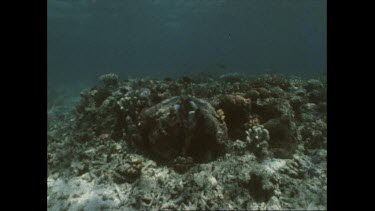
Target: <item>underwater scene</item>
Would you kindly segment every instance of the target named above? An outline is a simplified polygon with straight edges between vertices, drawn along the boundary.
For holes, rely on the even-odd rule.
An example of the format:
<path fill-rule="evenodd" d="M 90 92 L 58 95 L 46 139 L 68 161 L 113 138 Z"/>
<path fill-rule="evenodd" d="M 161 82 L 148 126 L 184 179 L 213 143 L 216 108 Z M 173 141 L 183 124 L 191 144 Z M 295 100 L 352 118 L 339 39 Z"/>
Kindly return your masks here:
<path fill-rule="evenodd" d="M 327 95 L 326 0 L 47 0 L 47 210 L 89 211 L 94 210 L 327 210 Z"/>

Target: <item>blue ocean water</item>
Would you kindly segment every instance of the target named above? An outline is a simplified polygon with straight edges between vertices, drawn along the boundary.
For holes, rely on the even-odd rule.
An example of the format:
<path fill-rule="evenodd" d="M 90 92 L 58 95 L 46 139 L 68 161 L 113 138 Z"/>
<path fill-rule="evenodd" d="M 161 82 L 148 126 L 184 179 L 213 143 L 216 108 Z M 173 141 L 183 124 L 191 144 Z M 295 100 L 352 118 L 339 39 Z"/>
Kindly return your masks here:
<path fill-rule="evenodd" d="M 48 42 L 48 82 L 51 86 L 60 84 L 95 83 L 101 74 L 112 72 L 123 78 L 148 76 L 163 77 L 173 77 L 201 72 L 206 72 L 219 75 L 223 73 L 232 72 L 255 74 L 269 72 L 307 76 L 326 73 L 326 0 L 144 0 L 140 1 L 130 0 L 48 0 Z"/>

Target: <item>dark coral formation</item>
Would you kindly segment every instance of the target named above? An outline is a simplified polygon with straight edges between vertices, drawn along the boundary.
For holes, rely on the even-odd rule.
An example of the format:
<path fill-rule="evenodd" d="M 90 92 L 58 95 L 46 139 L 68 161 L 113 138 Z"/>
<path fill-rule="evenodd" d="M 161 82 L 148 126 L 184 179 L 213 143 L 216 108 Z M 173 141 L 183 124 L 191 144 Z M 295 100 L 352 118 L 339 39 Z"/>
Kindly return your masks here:
<path fill-rule="evenodd" d="M 219 103 L 217 107 L 223 110 L 223 112 L 225 115 L 225 122 L 227 123 L 229 132 L 230 132 L 231 137 L 236 138 L 240 138 L 241 136 L 237 133 L 243 134 L 244 129 L 243 126 L 249 119 L 249 117 L 251 109 L 251 99 L 249 98 L 245 98 L 239 95 L 225 95 L 220 98 L 220 99 Z"/>

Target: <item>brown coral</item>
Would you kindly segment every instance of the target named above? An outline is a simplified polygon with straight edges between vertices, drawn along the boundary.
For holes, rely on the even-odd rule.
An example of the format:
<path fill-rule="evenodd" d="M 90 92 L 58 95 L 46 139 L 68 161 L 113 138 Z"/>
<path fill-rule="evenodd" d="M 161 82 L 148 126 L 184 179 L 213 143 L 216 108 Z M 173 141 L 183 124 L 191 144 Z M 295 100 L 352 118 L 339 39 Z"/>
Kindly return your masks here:
<path fill-rule="evenodd" d="M 248 117 L 250 113 L 251 109 L 251 102 L 250 98 L 245 98 L 239 95 L 225 95 L 221 97 L 218 107 L 223 110 L 223 111 L 226 115 L 225 121 L 228 127 L 229 132 L 232 137 L 234 138 L 238 138 L 237 132 L 234 130 L 240 128 L 248 121 Z M 243 129 L 239 132 L 242 133 Z"/>

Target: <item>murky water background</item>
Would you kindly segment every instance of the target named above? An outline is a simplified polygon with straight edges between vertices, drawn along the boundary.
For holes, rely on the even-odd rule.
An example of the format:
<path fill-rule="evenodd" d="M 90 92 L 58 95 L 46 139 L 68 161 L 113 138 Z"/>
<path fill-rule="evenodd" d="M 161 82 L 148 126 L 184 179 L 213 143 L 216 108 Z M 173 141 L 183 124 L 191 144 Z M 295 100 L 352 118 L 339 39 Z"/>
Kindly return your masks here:
<path fill-rule="evenodd" d="M 287 73 L 299 75 L 312 75 L 326 73 L 326 1 L 322 0 L 176 0 L 144 0 L 140 1 L 126 0 L 48 0 L 48 85 L 88 83 L 96 82 L 98 76 L 104 73 L 113 72 L 123 77 L 148 76 L 171 77 L 199 72 L 209 72 L 213 74 L 220 74 L 233 71 L 253 74 L 266 72 Z"/>

